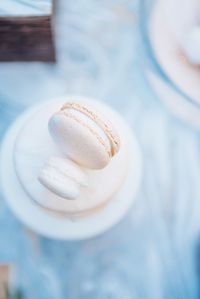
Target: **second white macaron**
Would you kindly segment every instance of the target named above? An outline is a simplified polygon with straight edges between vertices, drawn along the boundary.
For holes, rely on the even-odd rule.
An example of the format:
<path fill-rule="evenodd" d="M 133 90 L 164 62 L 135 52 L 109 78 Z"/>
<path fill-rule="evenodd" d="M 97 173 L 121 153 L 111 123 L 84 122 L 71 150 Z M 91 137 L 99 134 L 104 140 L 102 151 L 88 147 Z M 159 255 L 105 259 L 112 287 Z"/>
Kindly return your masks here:
<path fill-rule="evenodd" d="M 49 159 L 44 166 L 41 171 L 38 178 L 41 183 L 52 192 L 61 197 L 67 199 L 76 199 L 80 194 L 82 188 L 88 185 L 86 173 L 72 161 L 60 157 L 54 156 Z"/>

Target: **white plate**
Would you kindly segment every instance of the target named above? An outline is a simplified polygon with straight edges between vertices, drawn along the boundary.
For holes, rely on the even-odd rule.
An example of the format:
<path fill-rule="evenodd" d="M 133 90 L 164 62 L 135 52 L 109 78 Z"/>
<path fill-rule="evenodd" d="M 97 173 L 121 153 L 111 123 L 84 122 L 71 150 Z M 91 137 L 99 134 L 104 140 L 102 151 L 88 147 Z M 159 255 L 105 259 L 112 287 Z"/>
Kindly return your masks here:
<path fill-rule="evenodd" d="M 134 157 L 134 165 L 132 163 L 127 177 L 123 185 L 115 197 L 115 199 L 110 201 L 104 209 L 93 215 L 73 221 L 67 218 L 59 217 L 53 214 L 47 212 L 32 201 L 24 191 L 19 182 L 15 173 L 15 169 L 13 163 L 13 151 L 16 138 L 23 125 L 34 111 L 46 104 L 44 103 L 30 109 L 21 115 L 8 131 L 3 141 L 1 150 L 0 165 L 0 170 L 2 189 L 4 197 L 10 207 L 14 213 L 23 223 L 36 232 L 47 237 L 66 240 L 77 240 L 89 238 L 95 236 L 104 232 L 116 224 L 123 218 L 130 208 L 137 194 L 141 179 L 142 169 L 142 161 L 140 149 L 137 140 L 133 134 L 127 137 L 132 139 Z"/>

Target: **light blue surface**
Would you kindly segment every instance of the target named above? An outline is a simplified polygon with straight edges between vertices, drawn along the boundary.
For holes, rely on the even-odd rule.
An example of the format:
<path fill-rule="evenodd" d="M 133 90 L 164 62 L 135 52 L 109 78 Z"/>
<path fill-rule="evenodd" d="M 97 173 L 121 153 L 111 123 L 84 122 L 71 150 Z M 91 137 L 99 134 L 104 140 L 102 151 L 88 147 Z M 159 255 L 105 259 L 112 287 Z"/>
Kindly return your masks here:
<path fill-rule="evenodd" d="M 143 182 L 136 204 L 122 223 L 104 235 L 84 242 L 62 242 L 45 239 L 27 231 L 9 211 L 3 198 L 0 202 L 0 260 L 13 262 L 16 266 L 17 282 L 23 287 L 28 299 L 64 298 L 77 299 L 125 299 L 198 298 L 198 245 L 200 225 L 200 150 L 199 133 L 173 118 L 153 94 L 143 76 L 142 69 L 143 55 L 137 31 L 137 1 L 74 1 L 60 0 L 56 20 L 58 62 L 55 66 L 39 64 L 15 63 L 0 65 L 0 133 L 2 137 L 8 126 L 22 110 L 33 102 L 45 100 L 64 93 L 79 93 L 95 96 L 111 104 L 124 115 L 135 131 L 141 143 L 145 162 Z"/>
<path fill-rule="evenodd" d="M 0 16 L 4 16 L 2 17 L 9 16 L 38 16 L 49 15 L 52 11 L 52 1 L 50 0 L 2 0 L 0 3 Z"/>

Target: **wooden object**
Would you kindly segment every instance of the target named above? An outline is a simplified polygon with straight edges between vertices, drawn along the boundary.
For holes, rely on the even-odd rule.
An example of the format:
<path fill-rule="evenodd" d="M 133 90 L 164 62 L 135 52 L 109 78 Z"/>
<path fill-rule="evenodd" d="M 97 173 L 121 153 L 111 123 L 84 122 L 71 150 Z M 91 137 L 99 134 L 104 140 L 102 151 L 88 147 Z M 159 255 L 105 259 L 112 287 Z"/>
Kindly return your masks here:
<path fill-rule="evenodd" d="M 1 264 L 0 267 L 0 299 L 7 299 L 7 292 L 9 284 L 10 278 L 10 265 L 5 264 Z"/>
<path fill-rule="evenodd" d="M 8 4 L 0 3 L 0 61 L 42 61 L 46 62 L 50 61 L 55 62 L 55 51 L 53 39 L 52 20 L 52 1 L 48 1 L 48 7 L 40 2 L 40 6 L 36 3 L 32 5 L 26 4 L 22 4 L 19 6 L 15 0 L 8 0 Z"/>

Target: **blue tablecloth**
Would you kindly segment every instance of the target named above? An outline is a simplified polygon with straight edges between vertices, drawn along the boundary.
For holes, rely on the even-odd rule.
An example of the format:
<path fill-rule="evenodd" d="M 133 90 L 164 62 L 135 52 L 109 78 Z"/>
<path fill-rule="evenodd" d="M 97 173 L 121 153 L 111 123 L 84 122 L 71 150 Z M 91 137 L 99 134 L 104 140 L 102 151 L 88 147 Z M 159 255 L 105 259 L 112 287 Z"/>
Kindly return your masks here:
<path fill-rule="evenodd" d="M 137 0 L 102 1 L 60 0 L 57 5 L 55 22 L 56 40 L 58 60 L 56 65 L 35 63 L 0 63 L 0 136 L 2 137 L 9 124 L 29 105 L 67 93 L 78 93 L 94 96 L 109 103 L 125 117 L 135 131 L 141 144 L 144 158 L 144 174 L 141 189 L 136 203 L 124 221 L 104 235 L 87 241 L 73 242 L 54 241 L 38 236 L 22 226 L 9 210 L 2 196 L 0 202 L 0 261 L 9 261 L 15 265 L 16 282 L 23 290 L 28 299 L 66 298 L 75 299 L 125 299 L 198 298 L 198 244 L 200 225 L 200 145 L 198 132 L 174 118 L 162 105 L 151 90 L 143 75 L 143 57 L 138 28 Z"/>

